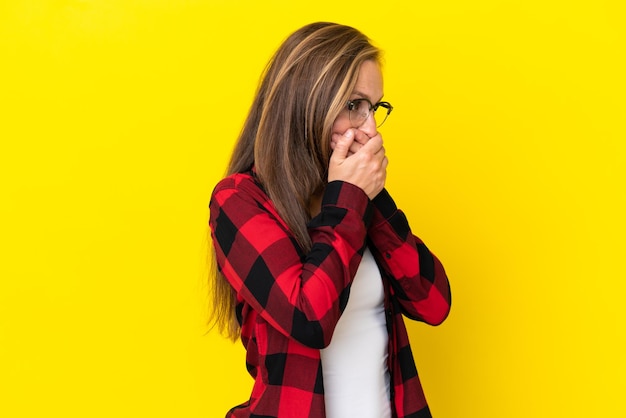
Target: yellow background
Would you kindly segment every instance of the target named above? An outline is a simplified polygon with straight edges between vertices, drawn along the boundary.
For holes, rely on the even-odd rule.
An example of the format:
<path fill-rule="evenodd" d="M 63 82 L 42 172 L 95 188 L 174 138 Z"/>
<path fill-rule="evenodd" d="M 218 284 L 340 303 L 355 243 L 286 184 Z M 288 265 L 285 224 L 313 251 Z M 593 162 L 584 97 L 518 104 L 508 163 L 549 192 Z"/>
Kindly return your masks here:
<path fill-rule="evenodd" d="M 244 368 L 244 351 L 213 332 L 206 334 L 205 266 L 207 206 L 212 187 L 221 176 L 266 60 L 288 33 L 310 21 L 329 20 L 357 26 L 386 51 L 385 96 L 396 108 L 382 131 L 390 159 L 388 188 L 408 215 L 414 229 L 444 261 L 453 287 L 453 310 L 447 322 L 437 329 L 414 323 L 409 325 L 414 351 L 431 408 L 437 417 L 626 417 L 625 316 L 625 159 L 624 2 L 588 0 L 346 2 L 151 0 L 16 0 L 0 2 L 0 417 L 218 417 L 247 397 L 252 383 Z"/>

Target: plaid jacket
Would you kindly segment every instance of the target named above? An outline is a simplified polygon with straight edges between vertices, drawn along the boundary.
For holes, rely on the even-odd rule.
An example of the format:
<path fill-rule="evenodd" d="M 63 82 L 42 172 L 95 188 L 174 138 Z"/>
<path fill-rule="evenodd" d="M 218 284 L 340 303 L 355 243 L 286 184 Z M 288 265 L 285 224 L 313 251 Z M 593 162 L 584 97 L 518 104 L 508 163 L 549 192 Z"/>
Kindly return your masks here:
<path fill-rule="evenodd" d="M 402 315 L 437 326 L 445 319 L 450 309 L 450 287 L 441 263 L 410 230 L 405 217 L 384 189 L 372 202 L 361 189 L 348 183 L 337 181 L 328 184 L 323 197 L 321 213 L 310 221 L 308 226 L 313 245 L 309 254 L 302 251 L 254 175 L 250 172 L 227 177 L 215 187 L 210 204 L 210 226 L 219 269 L 235 290 L 237 297 L 236 313 L 241 326 L 241 339 L 247 351 L 246 366 L 254 381 L 250 400 L 229 410 L 227 417 L 325 418 L 320 350 L 330 343 L 333 331 L 348 300 L 350 288 L 364 249 L 368 244 L 383 276 L 389 345 L 388 367 L 391 375 L 391 407 L 395 418 L 418 418 L 431 416 L 421 387 Z"/>

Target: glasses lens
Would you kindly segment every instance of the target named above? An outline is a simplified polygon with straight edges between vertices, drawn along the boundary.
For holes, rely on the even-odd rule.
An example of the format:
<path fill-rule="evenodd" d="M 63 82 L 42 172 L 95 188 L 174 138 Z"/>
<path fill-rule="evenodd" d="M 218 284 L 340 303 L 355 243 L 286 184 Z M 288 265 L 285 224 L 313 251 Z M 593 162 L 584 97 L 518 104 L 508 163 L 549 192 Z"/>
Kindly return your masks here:
<path fill-rule="evenodd" d="M 353 126 L 357 127 L 361 125 L 365 122 L 369 115 L 369 103 L 365 100 L 361 100 L 357 99 L 352 101 L 352 107 L 349 114 L 350 120 Z"/>
<path fill-rule="evenodd" d="M 385 121 L 391 111 L 391 106 L 386 102 L 379 103 L 376 111 L 370 110 L 370 103 L 365 99 L 357 99 L 350 102 L 349 107 L 350 110 L 349 115 L 351 123 L 355 127 L 361 126 L 369 117 L 371 112 L 373 113 L 374 119 L 377 127 L 380 127 Z"/>
<path fill-rule="evenodd" d="M 384 123 L 387 118 L 390 111 L 389 109 L 380 105 L 374 113 L 374 115 L 376 122 L 376 126 L 379 127 Z"/>

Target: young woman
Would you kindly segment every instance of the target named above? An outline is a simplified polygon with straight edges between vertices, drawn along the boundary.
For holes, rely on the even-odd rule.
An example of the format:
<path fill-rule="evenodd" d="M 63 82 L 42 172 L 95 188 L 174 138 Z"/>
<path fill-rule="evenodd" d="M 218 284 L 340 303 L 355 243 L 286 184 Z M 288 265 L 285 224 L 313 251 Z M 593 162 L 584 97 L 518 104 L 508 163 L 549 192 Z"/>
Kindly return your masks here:
<path fill-rule="evenodd" d="M 384 188 L 387 163 L 381 135 L 377 130 L 394 108 L 383 100 L 383 85 L 378 51 L 359 30 L 332 23 L 313 23 L 298 30 L 285 41 L 269 63 L 232 156 L 227 176 L 215 187 L 210 204 L 210 225 L 217 270 L 213 274 L 214 319 L 222 331 L 234 339 L 240 337 L 247 351 L 246 365 L 255 383 L 249 400 L 229 411 L 227 417 L 281 417 L 338 418 L 431 417 L 421 387 L 402 316 L 437 326 L 447 317 L 450 307 L 450 287 L 441 263 L 411 231 L 405 217 Z"/>

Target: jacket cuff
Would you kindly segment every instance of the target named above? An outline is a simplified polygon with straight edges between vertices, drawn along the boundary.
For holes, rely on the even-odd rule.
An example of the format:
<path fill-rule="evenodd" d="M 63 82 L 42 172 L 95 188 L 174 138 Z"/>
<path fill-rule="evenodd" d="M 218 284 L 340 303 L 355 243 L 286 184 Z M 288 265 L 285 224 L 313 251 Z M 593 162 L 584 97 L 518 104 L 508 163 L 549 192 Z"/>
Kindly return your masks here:
<path fill-rule="evenodd" d="M 384 219 L 390 219 L 398 210 L 396 205 L 390 194 L 388 193 L 387 189 L 383 189 L 372 201 L 373 205 L 383 218 Z"/>
<path fill-rule="evenodd" d="M 368 226 L 371 222 L 373 214 L 373 207 L 366 193 L 359 187 L 347 182 L 336 180 L 327 184 L 322 199 L 321 207 L 328 206 L 335 206 L 355 211 L 361 214 L 365 225 Z"/>

